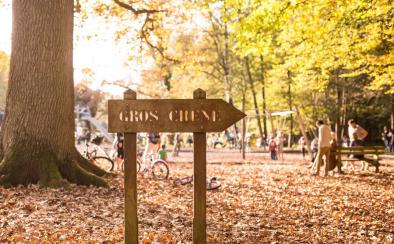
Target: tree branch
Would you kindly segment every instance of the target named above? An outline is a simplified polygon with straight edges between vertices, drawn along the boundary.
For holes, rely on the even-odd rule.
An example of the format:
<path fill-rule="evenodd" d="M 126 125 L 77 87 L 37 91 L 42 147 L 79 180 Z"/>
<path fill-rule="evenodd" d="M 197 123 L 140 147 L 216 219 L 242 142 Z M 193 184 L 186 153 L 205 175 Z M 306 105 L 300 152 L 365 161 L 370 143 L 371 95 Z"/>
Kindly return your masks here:
<path fill-rule="evenodd" d="M 136 15 L 145 14 L 149 14 L 162 12 L 166 12 L 166 10 L 156 10 L 142 9 L 138 10 L 133 7 L 133 6 L 122 2 L 118 0 L 114 0 L 115 3 L 119 5 L 119 6 L 131 11 Z"/>
<path fill-rule="evenodd" d="M 140 10 L 135 9 L 132 5 L 128 4 L 125 3 L 118 0 L 113 1 L 121 7 L 131 11 L 134 15 L 139 16 L 137 15 L 146 14 L 145 19 L 140 31 L 141 37 L 146 43 L 150 48 L 158 52 L 162 58 L 163 58 L 171 62 L 176 64 L 180 63 L 180 61 L 167 56 L 164 52 L 163 48 L 159 47 L 152 43 L 149 39 L 149 32 L 153 31 L 154 29 L 153 24 L 155 20 L 155 19 L 151 18 L 151 15 L 156 13 L 167 12 L 167 10 L 159 10 L 139 9 Z M 149 27 L 148 24 L 152 24 Z"/>

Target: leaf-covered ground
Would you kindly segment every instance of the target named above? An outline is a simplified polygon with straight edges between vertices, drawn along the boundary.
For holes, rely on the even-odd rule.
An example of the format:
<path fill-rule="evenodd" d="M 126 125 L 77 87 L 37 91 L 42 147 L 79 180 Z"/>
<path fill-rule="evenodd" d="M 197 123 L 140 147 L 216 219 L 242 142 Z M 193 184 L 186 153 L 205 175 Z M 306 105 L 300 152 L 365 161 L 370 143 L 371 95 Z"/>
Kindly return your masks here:
<path fill-rule="evenodd" d="M 305 162 L 297 156 L 289 156 L 284 162 L 268 160 L 266 154 L 253 154 L 243 163 L 236 154 L 217 154 L 209 157 L 208 174 L 219 178 L 222 184 L 221 189 L 207 192 L 207 230 L 209 243 L 261 243 L 276 242 L 329 243 L 364 242 L 389 243 L 394 241 L 394 167 L 381 167 L 382 173 L 358 172 L 325 178 L 310 176 Z M 123 175 L 106 179 L 112 184 L 109 189 L 73 186 L 69 189 L 46 189 L 35 186 L 6 189 L 0 188 L 0 242 L 63 243 L 99 242 L 114 243 L 122 242 L 123 232 Z M 192 184 L 174 187 L 171 181 L 155 181 L 148 175 L 138 177 L 138 194 L 139 206 L 138 211 L 140 238 L 145 243 L 190 243 L 192 236 Z M 192 174 L 191 153 L 171 164 L 171 179 Z"/>

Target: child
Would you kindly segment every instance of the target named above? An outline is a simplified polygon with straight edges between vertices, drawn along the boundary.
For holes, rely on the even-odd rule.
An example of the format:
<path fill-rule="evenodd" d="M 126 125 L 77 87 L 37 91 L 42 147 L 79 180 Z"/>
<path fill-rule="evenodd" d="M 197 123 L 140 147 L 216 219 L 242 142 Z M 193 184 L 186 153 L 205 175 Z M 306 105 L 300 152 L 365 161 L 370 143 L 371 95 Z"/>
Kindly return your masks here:
<path fill-rule="evenodd" d="M 301 148 L 302 156 L 303 156 L 303 160 L 305 160 L 306 150 L 305 145 L 306 143 L 304 138 L 303 136 L 299 139 L 298 143 Z"/>
<path fill-rule="evenodd" d="M 274 137 L 271 137 L 271 140 L 270 140 L 268 148 L 271 154 L 271 158 L 272 160 L 276 160 L 278 159 L 277 156 L 277 145 Z"/>
<path fill-rule="evenodd" d="M 167 153 L 165 149 L 165 145 L 164 144 L 160 147 L 162 148 L 158 151 L 159 159 L 166 161 L 167 159 Z"/>
<path fill-rule="evenodd" d="M 124 159 L 124 155 L 123 140 L 121 140 L 123 139 L 119 140 L 116 147 L 117 147 L 117 155 L 115 161 L 115 166 L 114 170 L 116 171 L 118 169 L 119 171 L 121 163 Z"/>
<path fill-rule="evenodd" d="M 311 143 L 312 158 L 311 163 L 308 167 L 308 168 L 312 168 L 313 170 L 314 166 L 314 163 L 317 155 L 318 149 L 318 139 L 316 138 L 314 138 Z"/>

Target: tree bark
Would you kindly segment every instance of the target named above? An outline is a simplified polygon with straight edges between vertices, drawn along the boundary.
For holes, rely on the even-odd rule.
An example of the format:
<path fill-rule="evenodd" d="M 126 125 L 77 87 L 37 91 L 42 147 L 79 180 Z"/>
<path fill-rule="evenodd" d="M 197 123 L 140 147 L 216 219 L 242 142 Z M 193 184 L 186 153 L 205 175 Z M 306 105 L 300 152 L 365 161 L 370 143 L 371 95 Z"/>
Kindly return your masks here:
<path fill-rule="evenodd" d="M 261 74 L 262 92 L 262 98 L 263 112 L 262 110 L 263 116 L 263 124 L 264 132 L 266 137 L 268 136 L 267 127 L 267 119 L 266 112 L 267 114 L 266 107 L 266 102 L 265 85 L 264 67 L 264 61 L 263 56 L 260 56 L 260 62 Z"/>
<path fill-rule="evenodd" d="M 288 79 L 288 96 L 289 110 L 291 111 L 293 110 L 292 99 L 291 85 L 292 85 L 291 75 L 291 71 L 289 70 L 287 71 Z M 292 145 L 292 141 L 293 127 L 294 120 L 293 122 L 293 116 L 294 115 L 290 114 L 290 128 L 289 135 L 288 144 L 291 149 Z"/>
<path fill-rule="evenodd" d="M 255 88 L 253 79 L 251 73 L 249 61 L 248 57 L 245 57 L 244 62 L 245 60 L 245 66 L 249 83 L 253 98 L 254 105 L 255 109 L 256 116 L 259 130 L 261 141 L 262 143 L 263 137 L 263 132 L 261 122 L 261 118 L 257 101 L 257 94 Z"/>
<path fill-rule="evenodd" d="M 394 130 L 394 94 L 391 94 L 391 111 L 390 115 L 391 125 L 391 129 Z"/>
<path fill-rule="evenodd" d="M 347 108 L 347 104 L 348 100 L 346 96 L 346 87 L 344 86 L 342 90 L 342 104 L 343 104 L 341 124 L 341 133 L 339 138 L 337 138 L 338 141 L 342 139 L 343 138 L 346 126 Z M 345 77 L 345 84 L 347 84 L 347 80 Z"/>
<path fill-rule="evenodd" d="M 335 84 L 337 99 L 336 103 L 337 107 L 335 114 L 335 130 L 337 139 L 338 141 L 341 137 L 342 131 L 341 121 L 342 109 L 343 111 L 342 104 L 342 92 L 343 88 L 340 83 L 339 80 L 339 69 L 337 69 L 335 75 Z"/>
<path fill-rule="evenodd" d="M 66 186 L 68 182 L 86 185 L 107 186 L 106 182 L 96 175 L 103 175 L 105 172 L 89 162 L 80 155 L 75 148 L 74 127 L 74 99 L 73 76 L 73 0 L 13 0 L 13 11 L 12 50 L 10 68 L 9 86 L 7 94 L 5 117 L 2 133 L 3 158 L 0 164 L 0 185 L 10 186 L 34 184 L 38 183 L 45 186 L 54 187 Z"/>
<path fill-rule="evenodd" d="M 245 152 L 245 144 L 246 126 L 246 118 L 243 118 L 242 123 L 242 140 L 241 138 L 242 144 L 242 149 L 241 147 L 242 153 L 242 158 L 244 161 L 246 157 Z M 246 92 L 243 88 L 242 95 L 242 112 L 245 113 L 246 97 Z"/>

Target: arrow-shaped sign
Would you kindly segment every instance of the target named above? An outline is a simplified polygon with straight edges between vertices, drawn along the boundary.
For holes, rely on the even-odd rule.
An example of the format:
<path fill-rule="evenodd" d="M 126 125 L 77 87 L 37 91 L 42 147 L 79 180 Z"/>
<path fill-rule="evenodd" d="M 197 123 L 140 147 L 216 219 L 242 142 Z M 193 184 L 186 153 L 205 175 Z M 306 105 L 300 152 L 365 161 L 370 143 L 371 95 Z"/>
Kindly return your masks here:
<path fill-rule="evenodd" d="M 238 110 L 233 106 L 220 99 L 143 99 L 139 100 L 108 100 L 109 122 L 108 132 L 215 132 L 222 131 L 246 116 L 244 113 Z"/>

